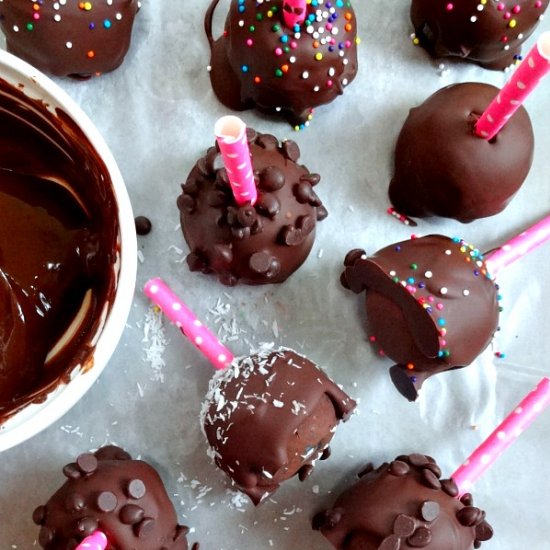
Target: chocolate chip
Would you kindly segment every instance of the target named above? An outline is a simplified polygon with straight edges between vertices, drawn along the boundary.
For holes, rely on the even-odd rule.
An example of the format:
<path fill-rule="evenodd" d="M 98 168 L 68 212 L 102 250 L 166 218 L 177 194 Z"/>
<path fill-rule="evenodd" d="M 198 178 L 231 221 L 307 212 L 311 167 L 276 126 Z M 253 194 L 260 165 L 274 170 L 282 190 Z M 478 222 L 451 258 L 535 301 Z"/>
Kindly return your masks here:
<path fill-rule="evenodd" d="M 133 525 L 140 522 L 144 516 L 144 510 L 140 506 L 133 504 L 127 504 L 121 508 L 119 516 L 121 522 L 128 525 Z"/>
<path fill-rule="evenodd" d="M 196 166 L 198 171 L 200 175 L 205 176 L 209 176 L 210 174 L 206 161 L 206 157 L 202 157 L 197 161 Z"/>
<path fill-rule="evenodd" d="M 186 538 L 186 537 L 189 532 L 189 527 L 180 525 L 176 525 L 176 534 L 174 538 L 174 542 L 180 541 Z"/>
<path fill-rule="evenodd" d="M 469 527 L 473 526 L 477 524 L 481 518 L 481 512 L 478 507 L 469 506 L 465 506 L 465 507 L 457 511 L 456 516 L 460 524 Z"/>
<path fill-rule="evenodd" d="M 425 485 L 430 488 L 436 490 L 441 488 L 441 483 L 437 477 L 432 471 L 427 469 L 422 469 L 422 479 Z"/>
<path fill-rule="evenodd" d="M 381 543 L 378 548 L 378 550 L 399 550 L 400 546 L 400 541 L 399 537 L 393 534 L 384 539 Z"/>
<path fill-rule="evenodd" d="M 301 204 L 306 204 L 311 202 L 317 196 L 314 192 L 310 183 L 303 181 L 294 185 L 293 190 L 294 195 L 297 201 Z"/>
<path fill-rule="evenodd" d="M 373 464 L 369 462 L 366 465 L 357 475 L 358 478 L 361 478 L 368 474 L 374 470 L 374 468 Z"/>
<path fill-rule="evenodd" d="M 152 223 L 147 217 L 143 216 L 137 216 L 134 221 L 135 221 L 136 234 L 141 235 L 145 235 L 149 234 L 152 228 Z"/>
<path fill-rule="evenodd" d="M 77 528 L 80 534 L 87 536 L 91 535 L 98 527 L 98 522 L 94 518 L 88 517 L 84 517 L 79 520 L 77 524 Z"/>
<path fill-rule="evenodd" d="M 76 463 L 81 472 L 86 474 L 90 474 L 96 471 L 98 464 L 98 460 L 93 454 L 89 453 L 84 453 L 77 457 Z"/>
<path fill-rule="evenodd" d="M 399 514 L 394 521 L 393 526 L 393 533 L 399 537 L 403 538 L 408 537 L 414 533 L 416 526 L 416 522 L 414 518 L 410 516 L 403 514 Z"/>
<path fill-rule="evenodd" d="M 46 516 L 46 507 L 42 505 L 36 508 L 33 512 L 32 517 L 33 522 L 37 525 L 41 525 L 45 522 Z"/>
<path fill-rule="evenodd" d="M 81 494 L 77 493 L 71 493 L 67 495 L 64 503 L 65 509 L 69 512 L 75 512 L 81 510 L 85 507 L 85 498 Z"/>
<path fill-rule="evenodd" d="M 315 228 L 315 221 L 312 216 L 308 215 L 304 215 L 297 218 L 296 223 L 296 227 L 300 229 L 304 236 L 309 235 Z"/>
<path fill-rule="evenodd" d="M 324 517 L 324 526 L 330 528 L 334 528 L 341 520 L 344 512 L 344 508 L 334 508 L 325 512 Z"/>
<path fill-rule="evenodd" d="M 292 140 L 285 140 L 282 144 L 282 151 L 284 156 L 288 159 L 294 162 L 297 162 L 300 156 L 300 150 L 298 145 Z"/>
<path fill-rule="evenodd" d="M 259 134 L 255 143 L 264 149 L 269 150 L 273 150 L 277 149 L 279 144 L 278 139 L 274 136 L 270 134 Z"/>
<path fill-rule="evenodd" d="M 412 453 L 414 454 L 409 455 L 409 462 L 413 465 L 418 467 L 422 467 L 429 463 L 429 462 L 428 458 L 424 455 L 416 453 Z"/>
<path fill-rule="evenodd" d="M 38 540 L 39 544 L 44 548 L 46 547 L 53 541 L 55 533 L 54 532 L 51 528 L 43 526 L 40 530 Z"/>
<path fill-rule="evenodd" d="M 232 227 L 231 230 L 232 235 L 238 240 L 243 240 L 250 237 L 251 231 L 252 230 L 248 227 Z"/>
<path fill-rule="evenodd" d="M 225 192 L 220 190 L 215 189 L 209 191 L 207 197 L 207 204 L 212 207 L 220 207 L 224 206 L 227 202 L 227 196 Z"/>
<path fill-rule="evenodd" d="M 71 463 L 64 466 L 62 471 L 65 476 L 70 479 L 79 479 L 82 475 L 82 473 L 78 467 L 76 463 Z"/>
<path fill-rule="evenodd" d="M 470 506 L 473 505 L 473 497 L 471 493 L 466 493 L 460 497 L 460 502 L 466 506 Z"/>
<path fill-rule="evenodd" d="M 361 259 L 366 258 L 366 252 L 362 249 L 351 249 L 346 255 L 344 261 L 344 266 L 349 267 L 354 266 L 357 261 Z"/>
<path fill-rule="evenodd" d="M 121 448 L 117 446 L 113 445 L 108 445 L 101 448 L 94 453 L 98 461 L 105 460 L 131 460 L 131 456 L 125 451 Z"/>
<path fill-rule="evenodd" d="M 257 140 L 258 134 L 254 129 L 247 126 L 246 131 L 247 140 L 249 144 L 253 143 Z"/>
<path fill-rule="evenodd" d="M 314 186 L 318 184 L 321 178 L 319 174 L 315 173 L 307 173 L 309 174 L 304 174 L 299 177 L 300 181 L 305 181 L 309 182 L 312 186 Z"/>
<path fill-rule="evenodd" d="M 433 472 L 438 478 L 440 478 L 442 473 L 440 467 L 435 463 L 430 462 L 426 464 L 425 463 L 424 467 L 429 470 Z M 431 457 L 427 457 L 428 459 Z"/>
<path fill-rule="evenodd" d="M 250 269 L 256 273 L 260 274 L 264 274 L 268 272 L 271 266 L 272 257 L 268 253 L 264 252 L 256 252 L 250 256 L 249 261 L 249 265 Z"/>
<path fill-rule="evenodd" d="M 322 452 L 321 456 L 320 456 L 319 460 L 324 460 L 328 459 L 331 455 L 331 447 L 329 446 L 327 446 Z"/>
<path fill-rule="evenodd" d="M 419 527 L 411 536 L 406 539 L 407 543 L 411 546 L 415 548 L 419 548 L 427 546 L 431 542 L 432 536 L 431 531 L 427 528 L 423 527 Z"/>
<path fill-rule="evenodd" d="M 194 198 L 190 195 L 184 193 L 179 196 L 177 200 L 177 206 L 180 211 L 185 213 L 192 214 L 196 211 L 196 202 Z M 136 224 L 136 232 L 137 230 L 137 226 Z"/>
<path fill-rule="evenodd" d="M 224 189 L 229 188 L 230 184 L 229 177 L 226 169 L 224 168 L 220 168 L 216 173 L 216 177 L 215 181 L 216 185 L 217 185 Z"/>
<path fill-rule="evenodd" d="M 257 217 L 256 211 L 253 206 L 248 205 L 240 207 L 237 211 L 237 218 L 240 224 L 244 227 L 251 227 L 254 223 Z"/>
<path fill-rule="evenodd" d="M 128 484 L 127 489 L 127 493 L 128 497 L 138 500 L 144 497 L 146 493 L 146 487 L 143 481 L 139 479 L 132 479 Z"/>
<path fill-rule="evenodd" d="M 204 255 L 200 251 L 196 250 L 187 255 L 186 260 L 190 271 L 203 271 L 207 269 L 208 263 Z"/>
<path fill-rule="evenodd" d="M 480 541 L 486 541 L 492 538 L 493 534 L 493 530 L 490 524 L 489 524 L 484 520 L 476 526 L 475 529 L 476 539 Z"/>
<path fill-rule="evenodd" d="M 238 280 L 236 276 L 229 272 L 220 272 L 218 276 L 219 281 L 223 284 L 227 286 L 235 286 L 238 282 Z"/>
<path fill-rule="evenodd" d="M 263 193 L 259 195 L 256 206 L 259 212 L 271 218 L 274 218 L 276 214 L 281 210 L 281 205 L 279 201 L 273 194 L 267 193 Z"/>
<path fill-rule="evenodd" d="M 139 523 L 134 526 L 134 532 L 138 538 L 146 538 L 151 535 L 155 527 L 155 520 L 149 517 L 145 518 Z"/>
<path fill-rule="evenodd" d="M 442 480 L 441 481 L 441 485 L 444 492 L 453 498 L 457 496 L 459 491 L 457 486 L 453 479 L 444 479 Z"/>
<path fill-rule="evenodd" d="M 321 205 L 317 207 L 316 212 L 316 217 L 317 221 L 321 221 L 325 219 L 328 215 L 328 212 L 326 208 L 322 205 Z"/>
<path fill-rule="evenodd" d="M 285 183 L 285 174 L 282 170 L 275 166 L 269 166 L 264 168 L 259 175 L 259 186 L 263 189 L 267 191 L 273 191 L 281 189 Z"/>
<path fill-rule="evenodd" d="M 300 481 L 303 481 L 309 477 L 313 471 L 314 467 L 310 464 L 309 464 L 302 466 L 298 471 L 298 476 Z"/>
<path fill-rule="evenodd" d="M 105 513 L 109 513 L 116 509 L 118 502 L 117 498 L 115 494 L 109 491 L 102 491 L 97 498 L 97 506 L 99 510 Z"/>
<path fill-rule="evenodd" d="M 395 460 L 390 463 L 388 470 L 392 475 L 398 476 L 402 476 L 406 475 L 410 471 L 410 467 L 407 463 L 400 460 Z"/>
<path fill-rule="evenodd" d="M 296 246 L 302 243 L 305 236 L 301 230 L 297 228 L 292 225 L 286 225 L 281 228 L 279 235 L 279 241 L 288 246 Z"/>
<path fill-rule="evenodd" d="M 440 507 L 438 503 L 434 501 L 425 501 L 421 506 L 420 510 L 420 514 L 423 519 L 428 522 L 434 521 L 439 515 L 440 511 Z"/>

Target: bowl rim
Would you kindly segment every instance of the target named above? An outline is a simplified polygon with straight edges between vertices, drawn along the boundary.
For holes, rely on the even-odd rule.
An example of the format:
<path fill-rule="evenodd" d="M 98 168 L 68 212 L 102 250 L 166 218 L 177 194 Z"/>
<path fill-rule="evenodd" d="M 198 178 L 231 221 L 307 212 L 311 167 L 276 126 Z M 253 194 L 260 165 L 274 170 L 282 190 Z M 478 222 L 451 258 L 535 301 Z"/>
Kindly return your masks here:
<path fill-rule="evenodd" d="M 72 369 L 70 382 L 61 384 L 48 394 L 44 402 L 37 404 L 30 404 L 0 425 L 0 452 L 13 447 L 31 438 L 58 420 L 75 405 L 92 386 L 108 363 L 122 336 L 131 307 L 135 290 L 137 273 L 137 240 L 132 206 L 121 172 L 107 144 L 94 124 L 78 104 L 57 84 L 42 72 L 19 58 L 0 48 L 0 77 L 13 85 L 23 85 L 18 89 L 31 98 L 44 100 L 50 110 L 58 106 L 75 122 L 86 136 L 109 172 L 118 209 L 120 248 L 120 262 L 114 299 L 103 326 L 99 329 L 93 355 L 93 366 L 83 371 L 78 368 Z"/>

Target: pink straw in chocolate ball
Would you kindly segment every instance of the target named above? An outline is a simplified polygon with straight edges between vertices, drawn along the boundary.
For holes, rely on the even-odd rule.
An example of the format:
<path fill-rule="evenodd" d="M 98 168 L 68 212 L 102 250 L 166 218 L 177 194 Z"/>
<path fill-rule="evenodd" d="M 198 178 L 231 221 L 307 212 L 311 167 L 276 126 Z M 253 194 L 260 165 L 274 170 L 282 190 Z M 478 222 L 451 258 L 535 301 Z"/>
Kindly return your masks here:
<path fill-rule="evenodd" d="M 106 535 L 100 531 L 95 531 L 93 534 L 87 537 L 77 546 L 76 550 L 105 550 L 107 546 L 108 542 Z"/>

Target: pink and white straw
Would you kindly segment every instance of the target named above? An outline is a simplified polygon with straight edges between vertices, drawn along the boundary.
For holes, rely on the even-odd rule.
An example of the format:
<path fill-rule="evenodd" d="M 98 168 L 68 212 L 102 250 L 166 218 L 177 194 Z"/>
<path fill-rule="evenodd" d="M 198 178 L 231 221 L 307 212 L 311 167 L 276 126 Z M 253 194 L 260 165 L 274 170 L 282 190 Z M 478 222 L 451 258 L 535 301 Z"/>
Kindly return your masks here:
<path fill-rule="evenodd" d="M 525 397 L 521 402 L 492 433 L 468 458 L 464 464 L 459 467 L 451 477 L 458 486 L 460 496 L 469 491 L 471 486 L 475 483 L 496 460 L 536 418 L 550 403 L 550 379 L 545 377 L 539 383 L 536 388 Z"/>
<path fill-rule="evenodd" d="M 218 144 L 229 179 L 235 200 L 239 206 L 249 204 L 254 205 L 257 199 L 257 193 L 248 143 L 245 123 L 239 118 L 235 116 L 223 116 L 216 122 L 214 130 Z"/>
<path fill-rule="evenodd" d="M 95 531 L 93 534 L 87 537 L 77 546 L 76 550 L 105 550 L 107 546 L 108 541 L 106 536 L 103 532 L 99 531 Z"/>
<path fill-rule="evenodd" d="M 542 78 L 550 71 L 550 31 L 541 34 L 537 42 L 515 71 L 510 79 L 503 87 L 497 96 L 489 105 L 475 125 L 475 132 L 478 136 L 488 140 L 492 139 L 501 129 L 534 89 Z"/>
<path fill-rule="evenodd" d="M 234 357 L 231 351 L 227 349 L 209 329 L 201 323 L 194 314 L 166 284 L 161 278 L 155 278 L 148 281 L 144 288 L 144 292 L 165 314 L 204 355 L 216 369 L 224 369 L 233 361 Z"/>
<path fill-rule="evenodd" d="M 488 272 L 492 277 L 496 277 L 499 271 L 522 257 L 537 247 L 550 239 L 550 214 L 497 249 L 486 254 L 485 259 Z"/>

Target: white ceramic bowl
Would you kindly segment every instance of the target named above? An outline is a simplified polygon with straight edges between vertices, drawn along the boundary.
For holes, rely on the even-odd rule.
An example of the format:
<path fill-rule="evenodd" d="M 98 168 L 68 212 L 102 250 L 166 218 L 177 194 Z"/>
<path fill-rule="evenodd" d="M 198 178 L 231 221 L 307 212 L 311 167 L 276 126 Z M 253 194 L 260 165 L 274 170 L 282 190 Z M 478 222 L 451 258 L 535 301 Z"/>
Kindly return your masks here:
<path fill-rule="evenodd" d="M 57 386 L 42 403 L 29 405 L 19 411 L 0 426 L 0 451 L 10 448 L 28 439 L 59 419 L 84 395 L 105 368 L 121 337 L 131 305 L 135 287 L 137 263 L 137 246 L 134 219 L 128 194 L 115 160 L 102 137 L 92 122 L 74 101 L 54 82 L 35 68 L 12 55 L 0 49 L 0 78 L 17 87 L 23 85 L 23 91 L 29 98 L 42 100 L 53 113 L 57 107 L 62 109 L 84 133 L 107 169 L 116 203 L 119 228 L 119 261 L 115 267 L 116 289 L 113 300 L 103 310 L 105 320 L 91 340 L 96 342 L 91 360 L 84 369 L 77 365 L 71 372 L 69 382 Z"/>

